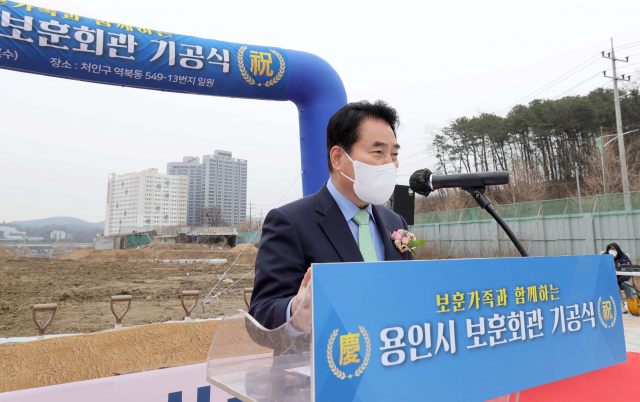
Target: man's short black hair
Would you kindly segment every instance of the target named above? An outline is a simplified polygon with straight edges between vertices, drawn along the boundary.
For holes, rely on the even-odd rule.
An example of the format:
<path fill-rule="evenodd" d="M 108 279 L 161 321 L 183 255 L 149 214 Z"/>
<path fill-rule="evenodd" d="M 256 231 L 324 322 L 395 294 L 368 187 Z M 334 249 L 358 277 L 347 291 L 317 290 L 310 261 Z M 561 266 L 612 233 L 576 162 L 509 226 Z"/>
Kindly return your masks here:
<path fill-rule="evenodd" d="M 354 102 L 346 105 L 338 111 L 330 118 L 327 129 L 327 155 L 329 172 L 333 172 L 330 156 L 331 149 L 335 146 L 339 146 L 350 155 L 353 146 L 359 139 L 361 121 L 365 118 L 371 118 L 381 120 L 387 122 L 393 131 L 395 136 L 399 121 L 397 111 L 382 100 L 377 100 L 373 104 L 367 101 Z"/>

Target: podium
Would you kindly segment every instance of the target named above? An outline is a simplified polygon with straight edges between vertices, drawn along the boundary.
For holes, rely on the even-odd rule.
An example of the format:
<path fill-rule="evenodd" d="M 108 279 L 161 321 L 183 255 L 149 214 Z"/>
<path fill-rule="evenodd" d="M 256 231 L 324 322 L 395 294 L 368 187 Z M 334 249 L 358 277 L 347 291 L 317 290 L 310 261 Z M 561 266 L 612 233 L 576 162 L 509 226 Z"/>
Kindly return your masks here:
<path fill-rule="evenodd" d="M 311 401 L 312 353 L 311 322 L 302 330 L 293 328 L 303 315 L 311 316 L 311 302 L 312 287 L 310 282 L 303 301 L 289 322 L 274 330 L 266 329 L 247 313 L 241 310 L 234 310 L 227 312 L 217 329 L 207 361 L 207 381 L 245 402 L 303 402 Z"/>
<path fill-rule="evenodd" d="M 274 330 L 267 330 L 244 311 L 234 310 L 227 313 L 218 327 L 207 361 L 207 381 L 242 400 L 255 402 L 429 400 L 471 401 L 508 400 L 504 395 L 627 361 L 615 269 L 611 256 L 571 256 L 567 257 L 548 257 L 321 264 L 314 264 L 312 277 L 303 301 L 289 322 Z"/>

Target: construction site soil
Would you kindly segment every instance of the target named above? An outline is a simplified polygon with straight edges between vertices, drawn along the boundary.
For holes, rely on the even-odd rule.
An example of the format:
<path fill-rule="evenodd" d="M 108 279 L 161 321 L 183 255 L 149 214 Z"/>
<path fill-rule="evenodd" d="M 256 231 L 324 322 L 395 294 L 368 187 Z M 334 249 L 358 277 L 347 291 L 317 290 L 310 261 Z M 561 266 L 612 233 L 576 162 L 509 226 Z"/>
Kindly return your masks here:
<path fill-rule="evenodd" d="M 180 301 L 180 292 L 184 290 L 198 290 L 202 293 L 192 318 L 217 318 L 232 309 L 247 309 L 243 297 L 244 288 L 253 286 L 254 277 L 252 273 L 206 305 L 204 313 L 199 303 L 239 255 L 242 250 L 246 248 L 226 276 L 217 286 L 216 292 L 224 289 L 254 269 L 257 248 L 243 244 L 231 249 L 214 249 L 194 244 L 164 244 L 147 246 L 132 250 L 114 250 L 96 251 L 92 248 L 77 249 L 59 259 L 49 259 L 0 256 L 0 337 L 36 336 L 37 331 L 32 318 L 32 308 L 35 303 L 58 303 L 57 316 L 47 330 L 47 334 L 81 333 L 98 331 L 113 328 L 115 320 L 110 308 L 110 295 L 133 295 L 131 308 L 123 320 L 123 326 L 131 326 L 183 319 L 185 314 Z M 176 264 L 156 261 L 179 259 L 226 259 L 227 263 L 223 265 L 193 264 Z M 116 304 L 116 312 L 122 308 Z"/>

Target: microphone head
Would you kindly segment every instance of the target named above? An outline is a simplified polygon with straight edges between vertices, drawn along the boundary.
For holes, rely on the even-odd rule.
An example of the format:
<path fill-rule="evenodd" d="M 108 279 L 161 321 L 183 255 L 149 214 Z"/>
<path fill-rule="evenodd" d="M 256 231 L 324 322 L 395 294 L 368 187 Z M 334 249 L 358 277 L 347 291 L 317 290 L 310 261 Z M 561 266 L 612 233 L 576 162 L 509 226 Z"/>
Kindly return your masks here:
<path fill-rule="evenodd" d="M 425 168 L 415 171 L 411 176 L 409 180 L 409 184 L 411 189 L 415 192 L 426 197 L 430 194 L 432 190 L 430 184 L 430 178 L 432 174 L 430 170 Z"/>

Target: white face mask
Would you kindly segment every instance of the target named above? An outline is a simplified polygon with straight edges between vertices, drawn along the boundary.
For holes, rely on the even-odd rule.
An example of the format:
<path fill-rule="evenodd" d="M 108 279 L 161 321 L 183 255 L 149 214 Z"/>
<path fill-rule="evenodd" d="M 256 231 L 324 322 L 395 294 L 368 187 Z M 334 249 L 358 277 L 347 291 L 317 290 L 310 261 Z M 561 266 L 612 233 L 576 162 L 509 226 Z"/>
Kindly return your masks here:
<path fill-rule="evenodd" d="M 390 163 L 382 165 L 371 165 L 352 160 L 349 155 L 345 151 L 345 154 L 353 164 L 355 180 L 340 172 L 343 176 L 352 181 L 355 194 L 363 201 L 373 204 L 382 204 L 390 198 L 395 188 L 397 169 L 394 163 Z"/>
<path fill-rule="evenodd" d="M 618 253 L 617 252 L 616 250 L 609 250 L 608 253 L 614 256 L 614 258 L 616 257 Z"/>

